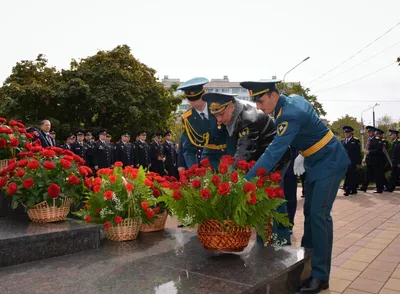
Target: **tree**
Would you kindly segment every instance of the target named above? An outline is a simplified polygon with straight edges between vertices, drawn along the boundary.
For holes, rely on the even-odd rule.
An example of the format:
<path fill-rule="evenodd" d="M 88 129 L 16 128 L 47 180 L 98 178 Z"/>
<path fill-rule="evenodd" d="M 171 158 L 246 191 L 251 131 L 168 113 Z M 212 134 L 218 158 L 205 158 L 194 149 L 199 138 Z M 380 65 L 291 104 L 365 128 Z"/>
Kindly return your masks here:
<path fill-rule="evenodd" d="M 393 127 L 394 127 L 395 129 L 396 125 L 393 120 L 389 115 L 384 115 L 384 116 L 378 119 L 377 122 L 377 127 L 386 133 L 389 132 L 387 131 Z"/>
<path fill-rule="evenodd" d="M 355 129 L 354 130 L 354 136 L 360 138 L 360 134 L 361 124 L 358 122 L 356 117 L 349 116 L 347 113 L 346 115 L 333 122 L 332 123 L 331 128 L 332 130 L 336 135 L 343 136 L 343 127 L 346 126 L 350 126 Z"/>
<path fill-rule="evenodd" d="M 287 95 L 295 94 L 299 95 L 303 97 L 309 102 L 310 102 L 316 112 L 317 112 L 318 116 L 322 117 L 326 115 L 327 114 L 322 105 L 317 99 L 317 95 L 311 95 L 310 93 L 310 89 L 308 88 L 303 88 L 300 83 L 286 83 L 282 82 L 282 83 L 277 84 L 280 91 L 285 93 Z"/>

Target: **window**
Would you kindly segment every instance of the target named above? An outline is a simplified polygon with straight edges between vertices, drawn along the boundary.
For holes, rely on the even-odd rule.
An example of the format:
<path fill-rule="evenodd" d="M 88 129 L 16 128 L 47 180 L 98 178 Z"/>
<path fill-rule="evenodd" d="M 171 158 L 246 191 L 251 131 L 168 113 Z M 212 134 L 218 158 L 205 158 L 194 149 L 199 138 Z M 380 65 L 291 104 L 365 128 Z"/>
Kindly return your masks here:
<path fill-rule="evenodd" d="M 229 88 L 224 88 L 220 90 L 222 91 L 221 92 L 227 93 L 231 92 L 229 90 Z"/>
<path fill-rule="evenodd" d="M 239 93 L 240 88 L 232 88 L 232 93 L 236 94 Z"/>

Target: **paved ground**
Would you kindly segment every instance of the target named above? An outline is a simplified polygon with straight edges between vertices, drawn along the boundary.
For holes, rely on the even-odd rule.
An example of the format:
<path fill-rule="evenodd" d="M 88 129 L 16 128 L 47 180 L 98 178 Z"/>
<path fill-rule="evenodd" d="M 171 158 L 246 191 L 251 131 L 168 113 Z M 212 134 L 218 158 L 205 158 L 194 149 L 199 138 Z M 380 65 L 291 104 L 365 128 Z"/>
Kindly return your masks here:
<path fill-rule="evenodd" d="M 353 196 L 345 197 L 340 189 L 332 213 L 334 224 L 334 241 L 332 267 L 332 271 L 330 283 L 330 290 L 321 293 L 365 294 L 369 293 L 392 294 L 400 294 L 400 190 L 393 193 L 374 194 L 370 191 Z M 302 209 L 303 199 L 299 198 L 292 243 L 299 246 L 303 232 L 303 223 L 304 219 Z M 168 227 L 176 228 L 176 219 L 169 219 L 167 223 Z M 299 188 L 298 195 L 302 194 Z"/>

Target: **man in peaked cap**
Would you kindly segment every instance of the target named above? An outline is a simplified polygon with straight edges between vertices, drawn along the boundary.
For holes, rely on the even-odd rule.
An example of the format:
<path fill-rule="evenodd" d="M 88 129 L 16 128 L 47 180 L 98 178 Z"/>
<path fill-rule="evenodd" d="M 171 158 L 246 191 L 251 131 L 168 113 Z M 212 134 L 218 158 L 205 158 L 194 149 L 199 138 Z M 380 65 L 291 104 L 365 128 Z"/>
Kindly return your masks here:
<path fill-rule="evenodd" d="M 360 140 L 353 136 L 354 129 L 350 126 L 343 126 L 344 137 L 346 137 L 341 141 L 348 154 L 351 163 L 348 168 L 346 173 L 344 186 L 345 190 L 344 196 L 348 196 L 351 194 L 357 194 L 357 178 L 356 173 L 357 169 L 361 166 L 361 151 Z"/>
<path fill-rule="evenodd" d="M 306 171 L 304 212 L 305 218 L 302 246 L 306 248 L 312 248 L 311 260 L 312 266 L 311 277 L 301 285 L 300 293 L 318 293 L 323 289 L 329 288 L 333 235 L 333 225 L 330 213 L 339 188 L 340 183 L 345 174 L 350 161 L 343 146 L 339 141 L 320 119 L 310 103 L 300 96 L 294 95 L 289 96 L 281 95 L 276 87 L 280 80 L 272 80 L 264 82 L 242 82 L 241 86 L 249 91 L 250 96 L 260 110 L 267 114 L 271 113 L 275 116 L 276 135 L 274 139 L 254 166 L 245 177 L 249 180 L 255 177 L 257 169 L 262 167 L 270 172 L 290 145 L 302 152 L 294 161 L 294 171 L 296 175 Z"/>
<path fill-rule="evenodd" d="M 390 129 L 389 131 L 390 135 L 390 139 L 392 142 L 391 163 L 392 163 L 391 170 L 391 177 L 389 182 L 387 186 L 387 191 L 392 193 L 395 189 L 397 182 L 397 180 L 400 174 L 400 140 L 398 137 L 399 133 L 400 132 L 394 129 Z"/>
<path fill-rule="evenodd" d="M 165 161 L 165 168 L 169 176 L 174 176 L 172 177 L 178 178 L 177 165 L 177 156 L 176 143 L 172 142 L 172 132 L 170 131 L 166 131 L 164 135 L 165 140 L 163 144 L 164 152 L 166 160 Z"/>
<path fill-rule="evenodd" d="M 150 145 L 149 148 L 149 153 L 151 165 L 150 167 L 150 171 L 155 172 L 162 176 L 164 176 L 165 172 L 164 169 L 165 169 L 164 165 L 165 159 L 164 149 L 162 143 L 161 145 L 162 134 L 158 133 L 154 133 L 152 137 L 153 141 Z"/>
<path fill-rule="evenodd" d="M 364 177 L 364 181 L 360 189 L 358 190 L 365 192 L 367 191 L 368 186 L 369 182 L 373 179 L 374 175 L 374 169 L 372 165 L 371 164 L 370 157 L 368 154 L 370 143 L 375 136 L 375 127 L 371 126 L 366 126 L 367 133 L 368 135 L 367 142 L 366 146 L 364 150 L 364 158 L 362 162 L 366 166 L 365 171 Z"/>
<path fill-rule="evenodd" d="M 93 162 L 94 168 L 97 172 L 98 169 L 105 168 L 110 168 L 112 165 L 112 154 L 114 150 L 111 146 L 106 140 L 107 131 L 103 129 L 98 132 L 98 134 L 99 140 L 94 144 L 93 153 Z"/>
<path fill-rule="evenodd" d="M 60 147 L 66 150 L 71 150 L 71 147 L 75 140 L 75 135 L 74 135 L 71 133 L 67 135 L 65 140 L 65 144 Z"/>
<path fill-rule="evenodd" d="M 209 81 L 205 78 L 195 78 L 181 84 L 177 89 L 183 91 L 185 96 L 188 100 L 192 108 L 182 115 L 183 133 L 181 137 L 178 160 L 178 164 L 179 170 L 190 167 L 195 164 L 199 164 L 201 158 L 208 157 L 213 168 L 217 169 L 221 156 L 226 154 L 226 130 L 222 127 L 218 128 L 217 122 L 213 116 L 209 114 L 209 110 L 206 102 L 201 99 L 205 92 L 204 85 Z"/>
<path fill-rule="evenodd" d="M 139 139 L 135 142 L 134 155 L 134 163 L 135 167 L 139 168 L 141 166 L 146 169 L 146 167 L 147 169 L 150 162 L 149 153 L 149 146 L 146 141 L 147 136 L 147 132 L 141 131 L 137 133 L 137 138 Z"/>
<path fill-rule="evenodd" d="M 134 159 L 133 148 L 131 143 L 129 143 L 130 138 L 130 134 L 126 131 L 121 134 L 121 139 L 115 146 L 115 160 L 123 163 L 123 167 L 129 166 L 133 167 Z"/>
<path fill-rule="evenodd" d="M 88 160 L 87 155 L 89 148 L 89 147 L 84 141 L 84 133 L 81 129 L 76 132 L 76 136 L 77 140 L 71 146 L 71 151 L 85 160 L 86 166 Z"/>

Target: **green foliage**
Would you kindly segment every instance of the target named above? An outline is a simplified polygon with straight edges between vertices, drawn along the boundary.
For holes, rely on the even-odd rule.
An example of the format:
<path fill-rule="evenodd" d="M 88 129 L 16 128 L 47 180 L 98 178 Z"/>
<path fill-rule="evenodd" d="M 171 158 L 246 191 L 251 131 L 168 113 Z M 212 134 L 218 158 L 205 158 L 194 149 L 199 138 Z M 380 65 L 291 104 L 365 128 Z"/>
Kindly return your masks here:
<path fill-rule="evenodd" d="M 333 122 L 332 123 L 331 128 L 333 132 L 341 137 L 343 136 L 343 127 L 346 126 L 350 126 L 355 129 L 354 130 L 354 136 L 360 139 L 360 132 L 361 126 L 356 117 L 349 116 L 347 113 L 346 115 L 340 118 Z"/>

